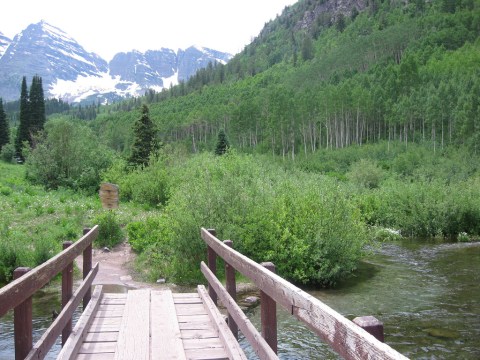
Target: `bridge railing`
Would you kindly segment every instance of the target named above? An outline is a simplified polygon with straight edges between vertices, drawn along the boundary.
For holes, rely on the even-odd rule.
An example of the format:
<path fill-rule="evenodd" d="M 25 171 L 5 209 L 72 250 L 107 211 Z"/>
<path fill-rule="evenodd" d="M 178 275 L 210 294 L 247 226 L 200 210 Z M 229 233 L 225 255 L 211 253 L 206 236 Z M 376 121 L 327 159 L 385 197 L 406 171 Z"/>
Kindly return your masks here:
<path fill-rule="evenodd" d="M 44 263 L 33 269 L 21 267 L 14 270 L 14 281 L 0 289 L 0 317 L 4 316 L 9 310 L 14 309 L 14 330 L 15 360 L 32 359 L 43 359 L 61 334 L 64 345 L 72 330 L 72 317 L 75 310 L 82 301 L 84 310 L 91 297 L 91 286 L 98 269 L 98 262 L 92 269 L 92 242 L 98 237 L 98 225 L 91 229 L 85 229 L 82 237 L 74 243 L 70 242 L 63 242 L 64 250 Z M 62 271 L 62 310 L 37 343 L 32 347 L 32 296 L 55 277 L 55 276 Z M 76 257 L 83 254 L 83 281 L 73 294 L 73 263 Z"/>
<path fill-rule="evenodd" d="M 383 342 L 383 325 L 379 334 L 379 325 L 374 317 L 366 317 L 354 319 L 359 325 L 346 318 L 322 302 L 274 273 L 275 269 L 273 263 L 257 263 L 233 249 L 232 244 L 229 240 L 222 242 L 216 238 L 215 230 L 201 228 L 201 235 L 208 247 L 208 267 L 202 261 L 201 268 L 209 283 L 209 293 L 214 302 L 220 297 L 228 312 L 230 328 L 236 337 L 239 328 L 260 359 L 276 359 L 277 345 L 276 304 L 278 304 L 308 327 L 345 359 L 408 359 Z M 261 303 L 261 326 L 262 340 L 258 337 L 256 331 L 235 303 L 235 271 L 238 271 L 248 278 L 260 289 Z M 219 255 L 226 263 L 226 290 L 216 278 L 216 259 Z M 266 342 L 269 349 L 264 346 Z"/>

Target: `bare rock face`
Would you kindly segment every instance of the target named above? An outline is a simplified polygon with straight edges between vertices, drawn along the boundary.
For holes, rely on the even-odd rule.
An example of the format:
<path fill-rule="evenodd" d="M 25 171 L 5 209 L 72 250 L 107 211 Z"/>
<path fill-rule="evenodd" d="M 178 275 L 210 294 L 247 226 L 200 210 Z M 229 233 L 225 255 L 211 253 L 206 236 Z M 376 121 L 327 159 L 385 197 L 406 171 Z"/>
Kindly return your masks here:
<path fill-rule="evenodd" d="M 309 29 L 316 20 L 317 18 L 321 16 L 325 18 L 328 17 L 331 23 L 335 22 L 340 14 L 341 14 L 347 17 L 351 15 L 354 8 L 359 12 L 365 9 L 367 5 L 367 0 L 327 0 L 325 1 L 318 1 L 316 6 L 311 10 L 305 12 L 303 17 L 301 21 L 297 24 L 297 28 L 305 29 Z"/>
<path fill-rule="evenodd" d="M 12 41 L 12 40 L 5 36 L 0 31 L 0 57 L 4 54 L 6 50 Z"/>

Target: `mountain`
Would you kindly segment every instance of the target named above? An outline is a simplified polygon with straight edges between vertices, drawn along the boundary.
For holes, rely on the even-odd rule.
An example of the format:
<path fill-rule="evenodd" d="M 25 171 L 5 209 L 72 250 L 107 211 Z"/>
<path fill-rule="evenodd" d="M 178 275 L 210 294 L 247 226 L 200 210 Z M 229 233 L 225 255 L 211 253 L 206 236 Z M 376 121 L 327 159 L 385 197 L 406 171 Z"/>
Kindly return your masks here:
<path fill-rule="evenodd" d="M 5 51 L 8 47 L 12 41 L 12 40 L 3 35 L 4 34 L 0 32 L 0 58 L 5 52 Z"/>
<path fill-rule="evenodd" d="M 147 89 L 160 90 L 187 79 L 199 69 L 215 61 L 225 63 L 231 58 L 230 54 L 199 47 L 191 47 L 185 50 L 174 51 L 170 49 L 150 50 L 145 53 L 134 51 L 116 54 L 109 64 L 97 54 L 88 52 L 72 38 L 61 30 L 41 20 L 39 23 L 30 25 L 10 42 L 8 38 L 0 37 L 0 49 L 9 43 L 0 59 L 0 96 L 7 100 L 16 100 L 19 96 L 19 89 L 22 76 L 29 78 L 35 75 L 41 75 L 46 97 L 54 97 L 71 102 L 111 101 L 124 97 L 143 95 Z"/>

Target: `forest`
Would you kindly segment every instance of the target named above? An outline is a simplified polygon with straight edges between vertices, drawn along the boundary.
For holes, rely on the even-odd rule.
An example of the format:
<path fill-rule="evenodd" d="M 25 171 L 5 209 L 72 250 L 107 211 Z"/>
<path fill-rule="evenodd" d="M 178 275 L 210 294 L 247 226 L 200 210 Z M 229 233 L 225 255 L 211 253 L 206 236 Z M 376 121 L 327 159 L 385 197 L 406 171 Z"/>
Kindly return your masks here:
<path fill-rule="evenodd" d="M 43 129 L 22 149 L 25 165 L 12 164 L 21 113 L 14 103 L 3 105 L 0 129 L 11 128 L 1 150 L 0 200 L 6 219 L 0 230 L 0 282 L 9 281 L 13 267 L 39 264 L 60 248 L 61 240 L 74 237 L 86 225 L 101 223 L 107 232 L 100 237 L 100 246 L 111 246 L 126 238 L 139 255 L 137 267 L 150 269 L 144 277 L 188 284 L 203 281 L 198 265 L 206 252 L 199 235 L 199 227 L 216 228 L 220 238 L 234 240 L 236 249 L 258 261 L 274 261 L 280 274 L 296 283 L 332 286 L 354 272 L 360 259 L 381 241 L 394 241 L 400 237 L 472 242 L 480 238 L 480 2 L 476 0 L 438 0 L 430 2 L 369 1 L 364 8 L 329 14 L 314 11 L 326 1 L 303 0 L 285 9 L 279 17 L 266 24 L 261 33 L 226 65 L 212 64 L 185 82 L 158 93 L 149 90 L 144 97 L 106 106 L 94 105 L 80 108 L 47 99 L 48 118 Z M 116 211 L 102 211 L 96 193 L 102 180 L 120 185 L 122 206 Z M 43 223 L 55 223 L 55 236 L 48 236 Z M 217 151 L 219 143 L 228 145 L 226 151 Z M 304 22 L 306 13 L 317 14 L 314 18 Z"/>

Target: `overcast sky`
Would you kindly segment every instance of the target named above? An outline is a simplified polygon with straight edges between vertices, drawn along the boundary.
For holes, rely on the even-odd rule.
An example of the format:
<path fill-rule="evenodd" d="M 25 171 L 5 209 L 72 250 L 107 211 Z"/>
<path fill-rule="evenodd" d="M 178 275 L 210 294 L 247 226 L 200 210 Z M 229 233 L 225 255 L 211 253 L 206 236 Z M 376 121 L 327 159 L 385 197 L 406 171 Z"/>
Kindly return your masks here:
<path fill-rule="evenodd" d="M 296 0 L 129 0 L 3 0 L 0 15 L 0 30 L 5 36 L 12 38 L 30 24 L 44 20 L 48 23 L 59 28 L 72 37 L 89 52 L 95 52 L 109 62 L 115 53 L 134 49 L 142 51 L 164 47 L 173 49 L 186 48 L 192 45 L 198 45 L 236 54 L 258 34 L 265 23 L 274 18 L 288 5 L 294 4 Z"/>

